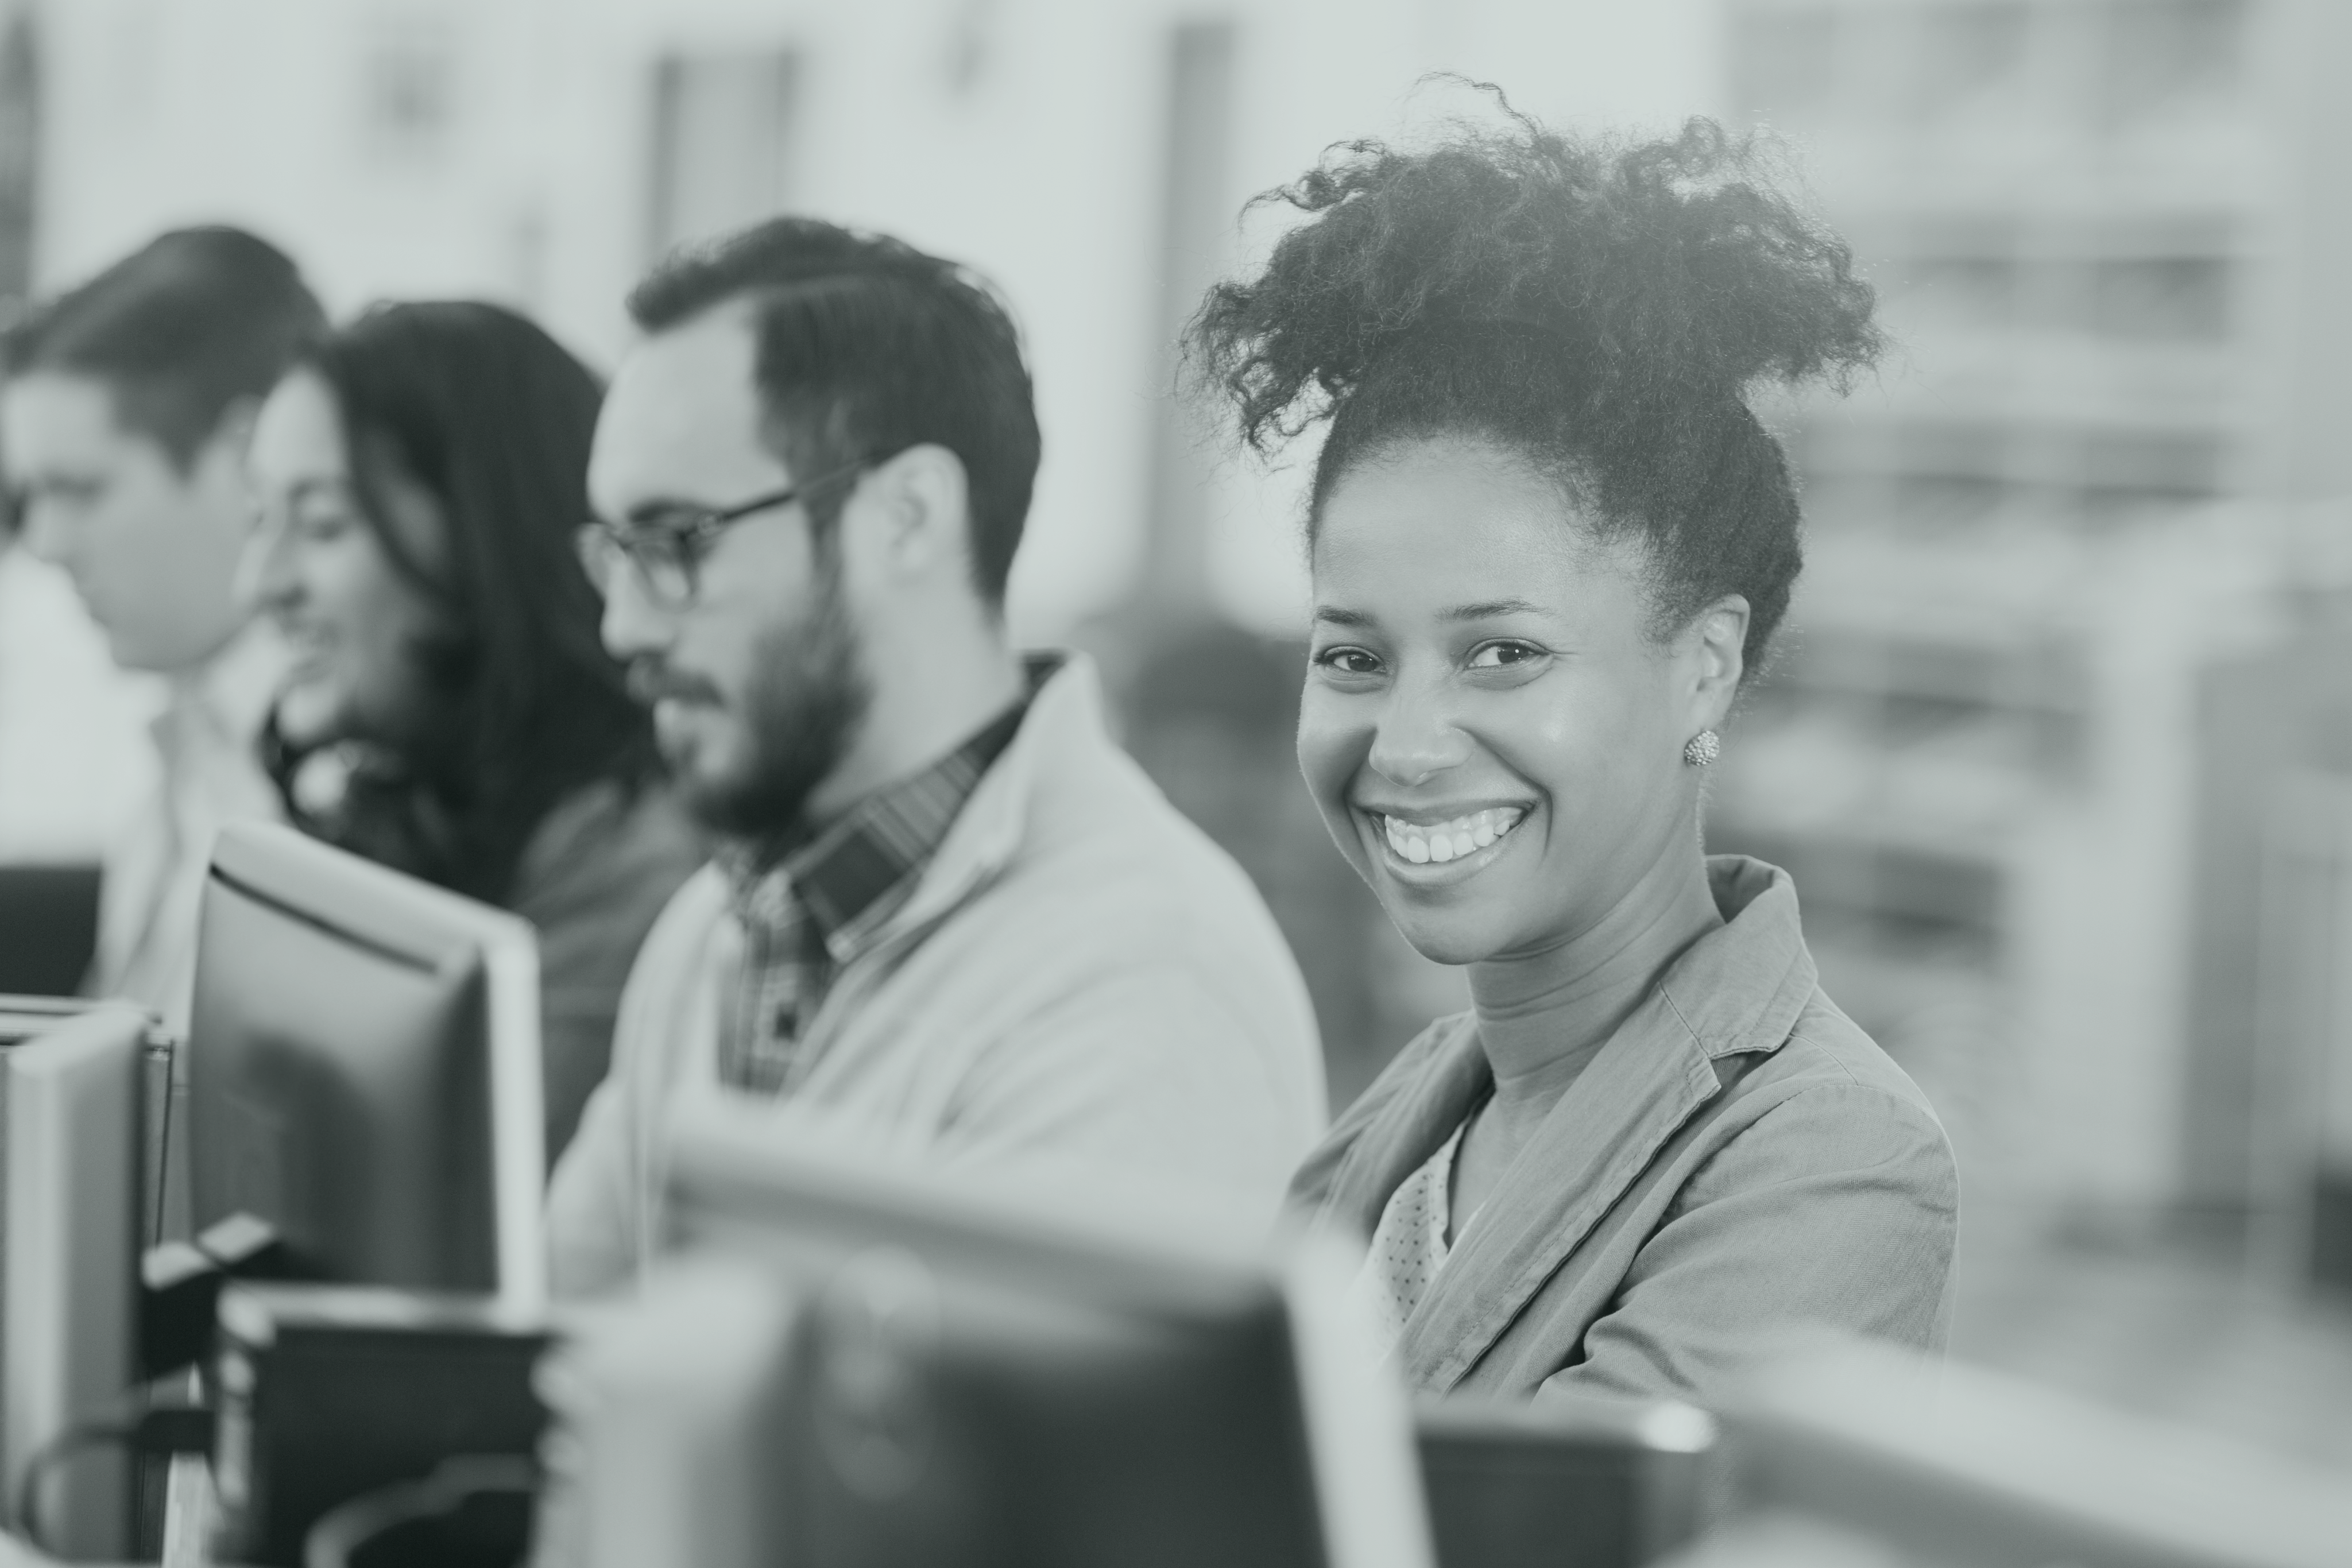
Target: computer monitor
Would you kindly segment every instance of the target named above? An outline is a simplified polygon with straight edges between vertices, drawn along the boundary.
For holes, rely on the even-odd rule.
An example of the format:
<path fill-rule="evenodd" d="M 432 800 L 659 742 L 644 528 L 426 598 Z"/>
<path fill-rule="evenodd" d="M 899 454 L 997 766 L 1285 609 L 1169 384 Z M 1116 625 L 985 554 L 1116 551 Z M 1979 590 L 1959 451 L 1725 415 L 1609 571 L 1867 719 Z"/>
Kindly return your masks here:
<path fill-rule="evenodd" d="M 1713 1417 L 1690 1406 L 1667 1400 L 1554 1395 L 1538 1401 L 1464 1398 L 1424 1401 L 1415 1411 L 1416 1437 L 1436 1554 L 1442 1568 L 1512 1568 L 1539 1561 L 1552 1568 L 1642 1568 L 1696 1536 L 1703 1522 L 1717 1429 Z"/>
<path fill-rule="evenodd" d="M 200 1230 L 242 1214 L 270 1227 L 299 1276 L 334 1282 L 496 1293 L 522 1307 L 543 1301 L 541 1075 L 535 937 L 526 922 L 271 824 L 236 823 L 221 831 L 203 895 L 188 1058 L 194 1226 Z"/>
<path fill-rule="evenodd" d="M 2146 1419 L 1990 1371 L 1958 1364 L 1937 1365 L 1883 1348 L 1858 1344 L 1788 1357 L 1769 1368 L 1726 1412 L 1740 1515 L 1676 1563 L 1679 1568 L 1779 1568 L 1780 1563 L 1868 1562 L 1892 1568 L 2000 1568 L 2061 1563 L 2074 1568 L 2325 1568 L 2344 1563 L 2352 1536 L 2352 1490 L 2336 1473 L 2191 1427 Z"/>
<path fill-rule="evenodd" d="M 0 863 L 0 991 L 39 996 L 69 994 L 82 984 L 95 951 L 101 873 L 95 863 Z"/>
<path fill-rule="evenodd" d="M 25 1496 L 27 1470 L 72 1428 L 106 1412 L 137 1380 L 137 1262 L 142 1237 L 142 1140 L 150 1019 L 141 1009 L 117 1003 L 58 1015 L 0 1048 L 0 1479 L 12 1510 Z M 119 1447 L 92 1446 L 68 1455 L 60 1447 L 31 1496 L 43 1544 L 68 1558 L 126 1557 L 131 1542 L 130 1464 Z M 39 1017 L 16 1009 L 17 1021 Z"/>
<path fill-rule="evenodd" d="M 1265 1568 L 1427 1568 L 1430 1559 L 1407 1411 L 1343 1296 L 1346 1270 L 1307 1239 L 1265 1251 L 1185 1239 L 1182 1222 L 1146 1206 L 1103 1217 L 980 1178 L 919 1175 L 844 1149 L 813 1127 L 780 1126 L 775 1111 L 712 1103 L 678 1122 L 669 1202 L 677 1244 L 637 1300 L 582 1325 L 541 1377 L 557 1422 L 541 1561 L 593 1565 L 662 1561 L 846 1568 L 896 1562 L 1045 1568 L 1150 1568 L 1209 1563 Z"/>
<path fill-rule="evenodd" d="M 173 1045 L 152 1014 L 142 1013 L 144 1031 L 142 1049 L 143 1093 L 141 1109 L 142 1152 L 141 1181 L 142 1244 L 150 1245 L 163 1239 L 168 1132 L 185 1114 L 184 1106 L 175 1113 L 173 1108 Z M 0 993 L 0 1051 L 25 1042 L 99 1009 L 114 1013 L 131 1004 L 69 996 Z"/>

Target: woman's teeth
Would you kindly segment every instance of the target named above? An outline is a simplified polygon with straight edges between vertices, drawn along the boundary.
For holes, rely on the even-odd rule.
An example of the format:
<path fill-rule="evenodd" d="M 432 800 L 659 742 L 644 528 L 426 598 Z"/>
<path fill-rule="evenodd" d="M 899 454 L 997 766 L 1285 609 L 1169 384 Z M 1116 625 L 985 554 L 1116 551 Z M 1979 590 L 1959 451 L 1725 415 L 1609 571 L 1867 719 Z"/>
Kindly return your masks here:
<path fill-rule="evenodd" d="M 1435 824 L 1417 824 L 1383 815 L 1381 819 L 1391 848 L 1400 856 L 1416 863 L 1449 862 L 1491 845 L 1511 831 L 1525 816 L 1525 808 L 1495 808 Z"/>

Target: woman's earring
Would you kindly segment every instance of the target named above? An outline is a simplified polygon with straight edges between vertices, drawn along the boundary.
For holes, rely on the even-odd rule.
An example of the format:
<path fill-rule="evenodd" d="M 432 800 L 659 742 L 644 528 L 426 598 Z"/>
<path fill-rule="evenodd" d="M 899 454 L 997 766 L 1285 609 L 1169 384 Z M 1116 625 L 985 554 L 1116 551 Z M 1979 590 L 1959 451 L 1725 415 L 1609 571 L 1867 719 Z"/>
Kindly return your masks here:
<path fill-rule="evenodd" d="M 1707 767 L 1717 760 L 1721 753 L 1721 745 L 1718 736 L 1711 728 L 1700 732 L 1689 739 L 1683 750 L 1683 758 L 1686 765 L 1700 768 Z"/>

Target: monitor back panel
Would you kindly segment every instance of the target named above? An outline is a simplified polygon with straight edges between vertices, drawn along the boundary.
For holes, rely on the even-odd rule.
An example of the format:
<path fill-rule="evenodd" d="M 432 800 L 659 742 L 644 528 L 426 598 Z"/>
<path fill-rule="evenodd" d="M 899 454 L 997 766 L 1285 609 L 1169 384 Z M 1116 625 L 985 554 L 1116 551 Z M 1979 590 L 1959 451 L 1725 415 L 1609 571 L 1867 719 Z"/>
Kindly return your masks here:
<path fill-rule="evenodd" d="M 0 991 L 37 996 L 65 995 L 79 989 L 89 967 L 96 946 L 101 871 L 96 863 L 16 863 L 0 865 Z"/>
<path fill-rule="evenodd" d="M 102 1007 L 0 1050 L 0 1473 L 13 1507 L 33 1458 L 68 1428 L 103 1409 L 134 1382 L 147 1023 L 135 1008 Z M 126 1556 L 129 1545 L 129 1469 L 120 1455 L 103 1452 L 59 1467 L 37 1500 L 43 1540 L 69 1558 Z"/>
<path fill-rule="evenodd" d="M 1314 1468 L 1299 1408 L 1284 1302 L 1271 1291 L 1204 1312 L 1196 1301 L 1157 1311 L 1023 1290 L 974 1275 L 933 1274 L 908 1252 L 885 1249 L 853 1258 L 816 1292 L 805 1322 L 798 1391 L 788 1416 L 793 1499 L 782 1512 L 790 1543 L 781 1558 L 801 1568 L 857 1568 L 915 1561 L 961 1568 L 1162 1568 L 1213 1563 L 1241 1568 L 1322 1568 L 1326 1556 L 1316 1510 Z"/>
<path fill-rule="evenodd" d="M 426 958 L 325 926 L 217 873 L 205 889 L 204 944 L 188 1046 L 194 1224 L 199 1228 L 242 1211 L 265 1220 L 283 1237 L 307 1273 L 346 1282 L 461 1291 L 496 1289 L 498 1280 L 484 974 L 465 950 Z"/>

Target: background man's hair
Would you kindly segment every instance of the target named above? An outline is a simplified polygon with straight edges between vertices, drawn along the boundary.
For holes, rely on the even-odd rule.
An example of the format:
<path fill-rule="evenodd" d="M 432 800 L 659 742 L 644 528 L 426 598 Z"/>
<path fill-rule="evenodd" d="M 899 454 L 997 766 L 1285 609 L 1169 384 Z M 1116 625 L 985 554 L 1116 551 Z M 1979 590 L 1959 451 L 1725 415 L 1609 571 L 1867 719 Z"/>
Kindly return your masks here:
<path fill-rule="evenodd" d="M 1033 491 L 1041 450 L 1032 385 L 1011 315 L 987 285 L 970 270 L 886 236 L 857 233 L 814 219 L 783 216 L 667 259 L 630 296 L 627 308 L 640 327 L 658 333 L 737 298 L 757 301 L 756 375 L 771 444 L 796 476 L 814 476 L 858 461 L 880 461 L 918 444 L 936 444 L 958 456 L 967 475 L 973 585 L 987 603 L 1001 604 Z M 849 486 L 845 484 L 812 498 L 811 514 L 822 529 L 832 527 Z"/>
<path fill-rule="evenodd" d="M 121 423 L 158 442 L 184 469 L 215 430 L 232 403 L 265 396 L 303 345 L 325 329 L 325 316 L 290 258 L 266 241 L 236 228 L 210 226 L 173 230 L 36 309 L 9 338 L 6 360 L 11 376 L 46 371 L 87 376 L 110 386 Z"/>

